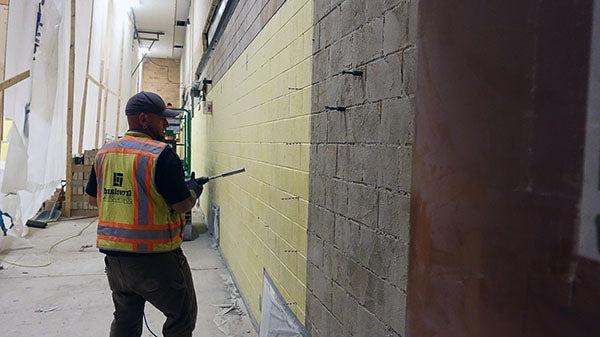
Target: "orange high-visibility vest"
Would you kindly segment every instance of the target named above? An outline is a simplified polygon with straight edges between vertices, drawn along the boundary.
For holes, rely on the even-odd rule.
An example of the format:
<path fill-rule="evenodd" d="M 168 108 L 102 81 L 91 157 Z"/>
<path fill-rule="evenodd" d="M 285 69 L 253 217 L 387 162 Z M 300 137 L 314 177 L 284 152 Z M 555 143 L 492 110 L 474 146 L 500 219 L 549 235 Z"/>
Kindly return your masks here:
<path fill-rule="evenodd" d="M 97 155 L 95 161 L 99 215 L 97 235 L 97 248 L 105 250 L 138 253 L 147 253 L 171 251 L 180 247 L 182 240 L 182 227 L 184 223 L 184 215 L 177 213 L 169 207 L 165 200 L 158 192 L 154 183 L 156 160 L 167 145 L 161 142 L 153 140 L 142 133 L 129 131 L 121 139 L 104 145 Z"/>

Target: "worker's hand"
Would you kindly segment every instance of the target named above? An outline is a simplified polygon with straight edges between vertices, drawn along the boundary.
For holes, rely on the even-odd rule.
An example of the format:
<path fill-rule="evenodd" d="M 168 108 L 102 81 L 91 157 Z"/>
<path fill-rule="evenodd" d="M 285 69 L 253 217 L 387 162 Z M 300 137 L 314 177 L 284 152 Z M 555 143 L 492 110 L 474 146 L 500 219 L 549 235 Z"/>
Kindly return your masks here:
<path fill-rule="evenodd" d="M 203 190 L 203 189 L 202 185 L 198 183 L 196 178 L 195 177 L 195 172 L 192 172 L 190 179 L 186 181 L 187 186 L 190 191 L 193 192 L 195 198 L 199 198 Z"/>
<path fill-rule="evenodd" d="M 198 178 L 197 177 L 196 181 L 199 185 L 203 185 L 207 183 L 210 179 L 209 177 L 203 176 Z"/>

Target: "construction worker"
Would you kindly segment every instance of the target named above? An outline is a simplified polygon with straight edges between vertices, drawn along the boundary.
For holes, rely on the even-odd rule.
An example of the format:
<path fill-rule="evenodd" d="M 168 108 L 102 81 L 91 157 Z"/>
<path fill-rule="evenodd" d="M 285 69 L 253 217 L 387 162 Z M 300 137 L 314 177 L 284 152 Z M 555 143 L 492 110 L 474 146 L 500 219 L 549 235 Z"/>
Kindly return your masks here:
<path fill-rule="evenodd" d="M 86 190 L 91 205 L 97 205 L 99 212 L 97 235 L 97 246 L 105 256 L 106 272 L 115 308 L 110 337 L 141 336 L 145 301 L 150 302 L 167 317 L 163 330 L 163 336 L 191 336 L 196 323 L 197 305 L 190 268 L 180 247 L 185 212 L 191 210 L 202 191 L 202 187 L 193 179 L 185 182 L 183 167 L 177 154 L 163 142 L 168 118 L 176 117 L 178 112 L 167 109 L 161 96 L 150 92 L 140 92 L 129 99 L 125 109 L 130 130 L 121 138 L 102 147 L 97 154 Z"/>

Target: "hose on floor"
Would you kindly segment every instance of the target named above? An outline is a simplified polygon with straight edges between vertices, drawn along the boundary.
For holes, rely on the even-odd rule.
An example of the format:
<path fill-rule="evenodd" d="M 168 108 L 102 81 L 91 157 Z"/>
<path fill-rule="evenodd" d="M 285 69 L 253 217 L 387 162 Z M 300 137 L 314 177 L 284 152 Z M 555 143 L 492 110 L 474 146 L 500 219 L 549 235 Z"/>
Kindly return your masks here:
<path fill-rule="evenodd" d="M 150 328 L 148 324 L 147 319 L 145 313 L 145 311 L 143 314 L 144 322 L 146 326 L 146 327 L 151 334 L 155 337 L 158 337 Z"/>
<path fill-rule="evenodd" d="M 58 241 L 51 246 L 46 253 L 48 258 L 48 262 L 43 264 L 37 265 L 29 265 L 21 264 L 14 262 L 7 261 L 3 259 L 0 259 L 0 262 L 15 266 L 29 268 L 35 268 L 46 267 L 52 264 L 53 262 L 50 255 L 51 251 L 57 246 L 62 243 L 71 239 L 81 236 L 84 231 L 88 228 L 95 222 L 97 221 L 97 217 L 94 217 L 89 223 L 76 234 L 62 239 Z"/>

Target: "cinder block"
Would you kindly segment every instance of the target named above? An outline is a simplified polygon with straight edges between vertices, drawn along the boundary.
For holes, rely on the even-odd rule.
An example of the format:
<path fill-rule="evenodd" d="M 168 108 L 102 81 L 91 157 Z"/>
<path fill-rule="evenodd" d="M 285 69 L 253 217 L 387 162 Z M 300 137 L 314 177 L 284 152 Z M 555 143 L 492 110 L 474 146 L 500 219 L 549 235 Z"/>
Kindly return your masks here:
<path fill-rule="evenodd" d="M 325 16 L 324 16 L 319 25 L 320 45 L 320 50 L 330 45 L 335 41 L 339 39 L 341 35 L 341 25 L 344 19 L 342 18 L 341 11 L 340 7 L 335 7 Z"/>
<path fill-rule="evenodd" d="M 392 327 L 394 331 L 398 334 L 404 333 L 406 326 L 405 324 L 406 320 L 406 301 L 407 297 L 405 291 L 386 282 L 384 285 L 384 295 L 385 301 L 383 314 L 382 318 L 385 323 Z"/>
<path fill-rule="evenodd" d="M 353 236 L 354 240 L 352 241 L 356 242 L 356 237 L 358 237 L 358 244 L 353 245 L 352 249 L 356 251 L 354 258 L 356 260 L 362 265 L 368 268 L 372 268 L 373 265 L 381 265 L 384 263 L 383 258 L 380 254 L 385 252 L 379 247 L 376 247 L 379 242 L 375 238 L 377 234 L 372 229 L 362 225 L 359 230 Z"/>
<path fill-rule="evenodd" d="M 333 250 L 335 249 L 335 248 L 332 241 L 324 241 L 323 260 L 323 271 L 324 273 L 328 278 L 333 279 L 333 265 L 332 260 L 334 256 Z"/>
<path fill-rule="evenodd" d="M 332 293 L 332 313 L 339 321 L 343 323 L 347 322 L 344 316 L 345 310 L 347 303 L 347 297 L 349 297 L 348 292 L 335 282 L 333 282 Z"/>
<path fill-rule="evenodd" d="M 373 145 L 369 146 L 357 145 L 352 145 L 349 147 L 348 168 L 348 177 L 351 181 L 364 183 L 374 185 L 377 183 L 380 170 L 379 146 Z"/>
<path fill-rule="evenodd" d="M 344 253 L 348 254 L 353 247 L 351 239 L 353 234 L 351 225 L 349 221 L 345 216 L 339 215 L 335 215 L 335 221 L 334 242 L 335 246 Z"/>
<path fill-rule="evenodd" d="M 379 141 L 383 143 L 392 144 L 412 144 L 414 140 L 414 127 L 415 111 L 414 98 L 403 98 L 397 99 L 393 99 L 382 101 L 381 124 L 381 129 Z"/>
<path fill-rule="evenodd" d="M 406 47 L 409 43 L 409 2 L 401 2 L 400 5 L 385 13 L 383 40 L 384 54 L 395 52 Z"/>
<path fill-rule="evenodd" d="M 309 232 L 313 232 L 321 238 L 332 243 L 334 235 L 334 226 L 335 222 L 334 213 L 325 208 L 313 205 L 309 205 Z"/>
<path fill-rule="evenodd" d="M 327 311 L 326 314 L 328 322 L 328 332 L 327 336 L 334 337 L 346 337 L 345 329 L 344 328 L 341 324 L 333 315 L 330 311 Z"/>
<path fill-rule="evenodd" d="M 417 68 L 416 59 L 417 53 L 415 48 L 411 48 L 404 51 L 402 55 L 402 71 L 403 75 L 402 78 L 403 90 L 405 94 L 411 96 L 415 94 L 416 90 L 416 66 Z"/>
<path fill-rule="evenodd" d="M 314 15 L 315 13 L 314 21 L 317 22 L 319 21 L 330 11 L 331 7 L 331 1 L 329 0 L 315 0 L 313 1 L 314 5 Z"/>
<path fill-rule="evenodd" d="M 379 317 L 383 317 L 385 309 L 385 304 L 386 300 L 384 297 L 385 294 L 384 289 L 385 281 L 383 280 L 377 275 L 373 273 L 369 272 L 366 277 L 367 277 L 367 281 L 366 281 L 368 285 L 363 297 L 358 298 L 362 305 L 376 316 Z"/>
<path fill-rule="evenodd" d="M 327 79 L 322 83 L 325 85 L 318 87 L 322 90 L 319 93 L 319 104 L 321 104 L 324 110 L 326 106 L 335 107 L 340 106 L 342 102 L 342 90 L 343 78 L 339 76 L 335 76 Z"/>
<path fill-rule="evenodd" d="M 354 297 L 358 299 L 360 303 L 364 305 L 366 295 L 368 291 L 373 291 L 368 287 L 376 287 L 376 284 L 369 284 L 369 271 L 365 268 L 354 262 L 350 260 L 347 271 L 348 273 L 348 290 Z"/>
<path fill-rule="evenodd" d="M 327 141 L 327 132 L 328 128 L 327 113 L 319 113 L 311 115 L 311 143 L 322 143 Z"/>
<path fill-rule="evenodd" d="M 386 9 L 386 5 L 390 4 L 394 4 L 394 5 L 398 3 L 398 1 L 382 0 L 370 0 L 365 2 L 365 16 L 367 20 L 371 20 L 373 18 L 382 16 Z"/>
<path fill-rule="evenodd" d="M 347 140 L 347 120 L 346 122 L 347 115 L 343 112 L 334 110 L 326 112 L 327 120 L 327 142 L 332 143 L 345 143 Z"/>
<path fill-rule="evenodd" d="M 348 214 L 348 183 L 344 181 L 340 180 L 336 178 L 331 178 L 326 180 L 326 207 L 331 210 L 339 214 L 344 215 Z"/>
<path fill-rule="evenodd" d="M 324 310 L 324 306 L 317 298 L 312 291 L 311 287 L 307 292 L 307 311 L 306 309 L 307 316 L 306 327 L 310 334 L 314 337 L 319 327 L 325 327 L 324 316 L 323 312 Z"/>
<path fill-rule="evenodd" d="M 356 108 L 350 109 L 346 111 L 347 119 L 347 137 L 349 142 L 358 143 L 374 143 L 378 141 L 379 137 L 379 131 L 381 127 L 380 107 L 380 103 L 375 103 L 361 106 Z"/>
<path fill-rule="evenodd" d="M 361 42 L 357 40 L 356 33 L 345 35 L 333 45 L 331 46 L 336 48 L 337 53 L 334 53 L 333 48 L 330 54 L 330 63 L 329 67 L 332 75 L 338 75 L 344 70 L 349 70 L 358 67 L 360 64 L 358 57 L 359 52 L 356 48 L 365 48 L 365 45 L 359 45 Z"/>
<path fill-rule="evenodd" d="M 326 205 L 326 186 L 327 178 L 323 176 L 317 175 L 311 175 L 309 181 L 309 198 L 311 202 L 315 205 L 323 207 L 327 206 Z M 310 215 L 309 217 L 309 229 L 310 227 Z"/>
<path fill-rule="evenodd" d="M 336 177 L 346 180 L 348 179 L 349 152 L 349 146 L 345 144 L 340 144 L 337 148 L 337 156 L 336 173 Z"/>
<path fill-rule="evenodd" d="M 340 6 L 341 14 L 341 21 L 339 22 L 340 26 L 341 36 L 345 36 L 359 27 L 365 23 L 365 19 L 364 0 L 348 0 L 341 2 Z"/>
<path fill-rule="evenodd" d="M 350 280 L 348 271 L 351 265 L 352 261 L 344 253 L 337 249 L 333 249 L 331 252 L 331 269 L 332 279 L 345 289 L 349 289 L 349 280 Z"/>
<path fill-rule="evenodd" d="M 408 265 L 409 247 L 407 243 L 399 240 L 394 240 L 389 242 L 390 251 L 384 257 L 389 260 L 386 262 L 389 267 L 389 271 L 386 273 L 390 283 L 402 289 L 407 289 L 408 271 Z"/>
<path fill-rule="evenodd" d="M 360 325 L 361 323 L 358 317 L 359 313 L 359 309 L 361 306 L 356 299 L 348 294 L 345 298 L 343 311 L 342 312 L 342 318 L 341 323 L 346 327 L 348 331 L 350 336 L 361 336 L 358 333 L 360 329 Z"/>
<path fill-rule="evenodd" d="M 396 236 L 405 242 L 408 242 L 409 238 L 410 224 L 410 195 L 402 193 L 393 192 L 383 189 L 379 191 L 379 209 L 378 224 L 377 228 L 385 233 Z"/>
<path fill-rule="evenodd" d="M 377 228 L 378 202 L 378 192 L 376 188 L 352 183 L 348 185 L 348 216 L 353 219 L 373 229 Z"/>
<path fill-rule="evenodd" d="M 325 159 L 324 175 L 329 178 L 333 178 L 335 176 L 337 167 L 337 145 L 325 145 L 324 157 Z"/>
<path fill-rule="evenodd" d="M 378 185 L 388 188 L 394 191 L 399 191 L 400 189 L 399 183 L 400 179 L 400 169 L 401 165 L 400 154 L 400 148 L 397 146 L 386 146 L 384 145 L 378 148 L 379 156 L 379 178 Z"/>
<path fill-rule="evenodd" d="M 313 264 L 319 268 L 323 268 L 323 240 L 315 234 L 308 232 L 308 244 L 310 248 L 307 258 L 309 262 Z"/>
<path fill-rule="evenodd" d="M 317 298 L 326 308 L 330 309 L 332 306 L 331 287 L 332 289 L 331 279 L 327 278 L 325 274 L 318 268 L 314 265 L 311 266 L 309 261 L 308 278 L 308 283 L 307 283 Z"/>
<path fill-rule="evenodd" d="M 310 159 L 311 157 L 310 166 L 310 171 L 311 175 L 325 176 L 325 165 L 326 163 L 324 154 L 325 146 L 327 145 L 321 144 L 315 144 L 313 143 L 310 147 Z"/>
<path fill-rule="evenodd" d="M 356 52 L 357 59 L 356 63 L 360 65 L 364 64 L 382 56 L 383 54 L 383 17 L 379 17 L 357 29 L 354 33 L 353 41 Z"/>
<path fill-rule="evenodd" d="M 418 25 L 417 27 L 418 13 L 418 0 L 409 0 L 409 43 L 412 45 L 416 45 L 417 37 L 417 31 Z"/>
<path fill-rule="evenodd" d="M 357 309 L 357 322 L 356 326 L 357 328 L 355 336 L 383 336 L 387 337 L 389 336 L 386 325 L 375 315 L 370 312 L 364 308 L 359 306 Z"/>
<path fill-rule="evenodd" d="M 402 54 L 398 53 L 394 53 L 372 63 L 367 66 L 367 86 L 366 84 L 367 97 L 369 101 L 373 102 L 388 98 L 399 97 L 402 95 L 402 59 Z"/>
<path fill-rule="evenodd" d="M 325 111 L 324 104 L 323 105 L 324 100 L 323 95 L 324 97 L 324 91 L 326 86 L 324 82 L 316 82 L 313 77 L 312 93 L 311 112 L 313 114 L 319 113 Z"/>
<path fill-rule="evenodd" d="M 399 149 L 399 159 L 400 163 L 399 170 L 399 178 L 398 185 L 401 191 L 410 191 L 411 187 L 411 179 L 412 157 L 412 147 L 408 146 L 401 146 Z"/>

